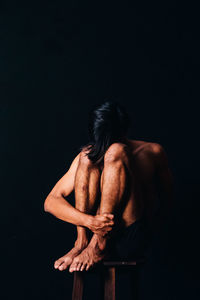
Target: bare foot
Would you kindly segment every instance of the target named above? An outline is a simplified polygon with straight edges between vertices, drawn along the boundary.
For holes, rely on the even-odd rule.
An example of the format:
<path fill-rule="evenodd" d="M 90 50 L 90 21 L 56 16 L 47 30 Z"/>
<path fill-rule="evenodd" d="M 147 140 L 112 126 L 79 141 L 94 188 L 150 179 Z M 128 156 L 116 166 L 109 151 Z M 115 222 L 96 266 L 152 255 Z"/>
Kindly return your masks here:
<path fill-rule="evenodd" d="M 76 240 L 75 245 L 67 254 L 55 261 L 54 266 L 54 268 L 59 270 L 62 271 L 67 269 L 67 268 L 72 262 L 75 257 L 80 254 L 82 250 L 86 248 L 88 244 L 88 242 L 83 243 L 79 244 Z"/>
<path fill-rule="evenodd" d="M 73 261 L 70 266 L 69 271 L 70 272 L 78 271 L 82 271 L 85 269 L 86 271 L 97 263 L 101 261 L 105 258 L 105 245 L 106 241 L 102 239 L 99 242 L 98 236 L 94 234 L 94 235 L 89 245 L 78 255 L 73 259 Z"/>

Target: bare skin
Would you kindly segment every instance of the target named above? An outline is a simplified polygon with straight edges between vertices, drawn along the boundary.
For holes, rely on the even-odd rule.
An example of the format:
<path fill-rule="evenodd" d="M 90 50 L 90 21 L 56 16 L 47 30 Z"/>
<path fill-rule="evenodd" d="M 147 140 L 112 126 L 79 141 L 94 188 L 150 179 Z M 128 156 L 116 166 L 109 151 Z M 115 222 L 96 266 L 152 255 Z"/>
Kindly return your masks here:
<path fill-rule="evenodd" d="M 163 148 L 157 144 L 129 140 L 126 145 L 118 144 L 113 144 L 108 150 L 105 156 L 104 163 L 104 167 L 101 179 L 102 184 L 101 193 L 100 213 L 117 213 L 116 208 L 121 208 L 122 212 L 121 222 L 122 226 L 127 226 L 131 224 L 144 214 L 148 217 L 150 225 L 152 223 L 153 213 L 155 202 L 154 202 L 158 192 L 158 184 L 164 200 L 169 206 L 171 199 L 171 177 Z M 88 246 L 79 255 L 75 257 L 69 269 L 70 272 L 87 270 L 99 262 L 105 257 L 106 241 L 107 237 L 101 237 L 96 234 L 94 234 Z M 149 205 L 147 201 L 151 201 Z M 164 207 L 167 209 L 167 205 Z"/>
<path fill-rule="evenodd" d="M 96 213 L 96 209 L 98 204 L 97 201 L 100 194 L 100 171 L 99 167 L 93 165 L 85 155 L 82 151 L 80 154 L 79 163 L 76 171 L 74 188 L 75 190 L 75 208 L 84 213 Z M 72 250 L 59 259 L 55 261 L 54 267 L 62 271 L 66 269 L 72 262 L 75 257 L 82 252 L 82 251 L 88 244 L 88 236 L 86 227 L 77 226 L 77 239 Z M 108 227 L 105 232 L 105 234 L 112 228 Z"/>
<path fill-rule="evenodd" d="M 52 214 L 56 217 L 66 222 L 79 226 L 85 227 L 91 230 L 92 232 L 104 235 L 107 228 L 113 225 L 113 215 L 107 214 L 101 216 L 99 215 L 94 216 L 82 212 L 78 209 L 74 208 L 65 198 L 74 191 L 75 183 L 75 179 L 80 157 L 80 153 L 74 160 L 71 165 L 68 171 L 57 183 L 49 194 L 45 200 L 44 205 L 44 210 Z"/>
<path fill-rule="evenodd" d="M 120 206 L 121 202 L 124 201 L 124 197 L 126 185 L 127 176 L 128 176 L 127 172 L 129 169 L 129 158 L 127 152 L 127 146 L 123 144 L 113 144 L 108 150 L 105 155 L 104 160 L 104 164 L 102 173 L 101 178 L 101 193 L 100 214 L 111 212 L 116 215 L 116 211 Z M 87 248 L 82 251 L 80 255 L 75 258 L 70 266 L 69 270 L 70 272 L 77 271 L 86 269 L 87 270 L 95 264 L 102 260 L 105 257 L 106 237 L 100 238 L 98 234 L 94 234 Z"/>
<path fill-rule="evenodd" d="M 77 226 L 77 240 L 75 241 L 74 248 L 61 258 L 55 261 L 54 266 L 57 269 L 61 271 L 65 270 L 72 262 L 73 258 L 79 254 L 88 244 L 88 239 L 86 229 L 87 228 L 100 235 L 104 235 L 111 230 L 113 223 L 113 215 L 109 214 L 91 216 L 88 212 L 92 213 L 93 212 L 97 197 L 99 197 L 100 172 L 98 168 L 93 166 L 89 161 L 85 162 L 85 156 L 80 153 L 73 161 L 68 171 L 56 184 L 46 199 L 44 205 L 45 211 L 50 212 L 58 218 L 71 223 Z M 75 208 L 65 199 L 74 189 L 75 191 Z"/>
<path fill-rule="evenodd" d="M 124 139 L 123 143 L 116 143 L 110 146 L 105 155 L 101 176 L 101 191 L 100 214 L 115 214 L 117 217 L 121 226 L 127 226 L 129 225 L 145 214 L 151 224 L 155 202 L 159 190 L 166 209 L 171 199 L 171 178 L 165 153 L 162 147 L 158 144 L 140 141 Z M 77 251 L 74 257 L 69 270 L 70 272 L 87 269 L 87 270 L 96 263 L 102 260 L 105 256 L 106 243 L 108 236 L 95 232 L 88 246 L 81 252 Z M 86 234 L 80 232 L 80 238 Z M 61 217 L 57 210 L 57 217 Z"/>

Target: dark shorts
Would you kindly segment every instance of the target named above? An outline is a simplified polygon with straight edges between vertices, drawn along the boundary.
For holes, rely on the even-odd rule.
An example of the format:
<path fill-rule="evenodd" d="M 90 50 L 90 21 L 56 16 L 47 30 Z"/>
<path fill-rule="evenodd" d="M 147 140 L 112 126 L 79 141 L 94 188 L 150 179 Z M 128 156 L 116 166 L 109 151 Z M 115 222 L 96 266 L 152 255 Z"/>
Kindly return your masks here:
<path fill-rule="evenodd" d="M 116 236 L 110 239 L 109 244 L 109 250 L 111 254 L 112 259 L 125 260 L 135 259 L 138 258 L 143 257 L 148 246 L 151 238 L 151 235 L 148 229 L 148 228 L 147 224 L 143 218 L 137 220 L 133 223 L 127 227 L 119 230 L 116 235 Z"/>

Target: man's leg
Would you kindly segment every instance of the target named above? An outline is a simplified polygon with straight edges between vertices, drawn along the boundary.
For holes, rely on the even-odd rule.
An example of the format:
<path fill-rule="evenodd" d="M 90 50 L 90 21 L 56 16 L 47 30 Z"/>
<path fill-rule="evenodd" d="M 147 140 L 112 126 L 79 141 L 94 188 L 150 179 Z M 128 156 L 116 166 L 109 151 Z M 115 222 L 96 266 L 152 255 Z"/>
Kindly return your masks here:
<path fill-rule="evenodd" d="M 96 166 L 93 165 L 83 151 L 80 157 L 80 162 L 77 171 L 75 181 L 75 207 L 82 212 L 89 214 L 95 214 L 96 210 L 97 210 L 100 198 L 99 199 L 100 193 L 100 169 Z M 76 244 L 82 246 L 87 246 L 88 242 L 87 229 L 81 226 L 77 226 L 77 239 Z"/>
<path fill-rule="evenodd" d="M 122 205 L 125 200 L 124 196 L 127 189 L 128 170 L 130 170 L 129 155 L 126 146 L 119 144 L 113 144 L 108 150 L 105 155 L 104 160 L 104 167 L 101 178 L 101 193 L 100 214 L 107 213 L 116 213 L 116 209 L 118 210 L 122 209 Z M 104 256 L 104 249 L 105 251 L 107 237 L 103 237 L 97 234 L 94 234 L 87 248 L 82 251 L 81 254 L 75 257 L 70 267 L 69 271 L 71 272 L 85 269 L 87 270 L 93 265 L 101 260 Z M 120 217 L 120 214 L 117 215 Z"/>
<path fill-rule="evenodd" d="M 78 210 L 92 214 L 97 210 L 100 190 L 100 171 L 98 167 L 94 166 L 91 162 L 87 157 L 83 151 L 80 155 L 80 159 L 75 179 L 75 206 Z M 87 248 L 88 242 L 87 229 L 83 227 L 77 226 L 77 239 L 75 243 L 74 248 L 65 255 L 56 261 L 54 265 L 55 269 L 64 270 L 72 263 L 73 258 L 79 254 L 86 246 Z"/>

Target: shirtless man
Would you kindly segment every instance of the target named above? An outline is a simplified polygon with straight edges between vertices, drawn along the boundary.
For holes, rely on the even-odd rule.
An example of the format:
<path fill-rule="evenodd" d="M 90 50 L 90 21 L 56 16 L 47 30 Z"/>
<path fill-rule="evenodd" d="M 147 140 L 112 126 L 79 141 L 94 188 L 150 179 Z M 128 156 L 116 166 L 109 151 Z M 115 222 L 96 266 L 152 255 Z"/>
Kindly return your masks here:
<path fill-rule="evenodd" d="M 171 176 L 165 152 L 162 146 L 156 143 L 128 139 L 126 135 L 129 124 L 128 116 L 123 107 L 116 102 L 108 101 L 100 106 L 90 114 L 89 129 L 91 142 L 83 148 L 75 158 L 66 174 L 59 180 L 45 200 L 44 209 L 58 218 L 77 226 L 77 239 L 73 249 L 55 262 L 54 267 L 61 271 L 69 268 L 69 272 L 87 270 L 95 264 L 104 259 L 109 252 L 109 242 L 118 240 L 118 232 L 129 230 L 129 237 L 133 234 L 134 239 L 125 242 L 124 247 L 130 246 L 130 251 L 134 252 L 134 248 L 138 241 L 137 235 L 130 232 L 134 230 L 140 234 L 136 228 L 141 220 L 145 220 L 145 225 L 153 229 L 157 204 L 156 200 L 159 199 L 161 208 L 160 219 L 169 211 L 172 200 L 172 185 Z M 73 191 L 75 191 L 75 207 L 70 205 L 65 198 Z M 89 241 L 88 230 L 94 234 Z M 129 253 L 127 257 L 135 253 Z"/>

